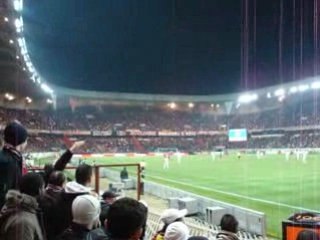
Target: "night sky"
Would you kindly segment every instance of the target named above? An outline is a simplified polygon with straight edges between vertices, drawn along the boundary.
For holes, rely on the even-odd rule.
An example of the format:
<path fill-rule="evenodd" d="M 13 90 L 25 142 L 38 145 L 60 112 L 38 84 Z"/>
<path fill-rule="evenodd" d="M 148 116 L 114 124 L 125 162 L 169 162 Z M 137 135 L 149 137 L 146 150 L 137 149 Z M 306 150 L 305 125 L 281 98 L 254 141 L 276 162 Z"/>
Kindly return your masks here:
<path fill-rule="evenodd" d="M 244 16 L 243 6 L 246 0 L 93 0 L 24 0 L 24 11 L 25 37 L 32 61 L 42 77 L 50 83 L 73 88 L 104 91 L 147 93 L 184 94 L 210 94 L 227 93 L 247 89 L 251 89 L 299 79 L 314 75 L 314 43 L 315 39 L 313 27 L 313 1 L 294 0 L 283 0 L 283 17 L 280 21 L 280 0 L 255 0 L 248 0 L 248 31 L 243 30 Z M 301 1 L 303 2 L 303 38 L 302 51 L 300 47 L 300 17 Z M 282 71 L 279 71 L 279 41 L 282 49 Z M 296 1 L 295 16 L 295 24 L 293 24 L 293 1 Z M 240 51 L 242 47 L 248 59 L 248 66 Z M 282 23 L 282 41 L 279 36 L 280 22 Z M 248 46 L 242 39 L 248 33 Z M 303 53 L 302 66 L 300 62 L 301 52 Z M 256 29 L 254 23 L 256 15 Z"/>

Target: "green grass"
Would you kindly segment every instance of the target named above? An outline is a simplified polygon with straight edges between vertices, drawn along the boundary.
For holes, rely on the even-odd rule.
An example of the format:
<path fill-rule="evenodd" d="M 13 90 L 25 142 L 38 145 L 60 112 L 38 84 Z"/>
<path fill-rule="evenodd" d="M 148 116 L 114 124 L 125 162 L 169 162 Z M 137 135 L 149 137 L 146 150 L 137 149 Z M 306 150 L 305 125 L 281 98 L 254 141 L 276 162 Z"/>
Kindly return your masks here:
<path fill-rule="evenodd" d="M 154 181 L 159 183 L 178 188 L 208 197 L 266 213 L 267 219 L 267 230 L 269 235 L 277 238 L 281 238 L 281 221 L 285 219 L 294 212 L 299 210 L 298 207 L 316 210 L 320 210 L 320 182 L 318 177 L 320 170 L 320 160 L 318 155 L 309 155 L 307 164 L 292 159 L 287 163 L 284 156 L 276 155 L 266 156 L 259 160 L 253 155 L 243 155 L 240 160 L 234 155 L 225 156 L 221 159 L 217 159 L 213 161 L 209 155 L 192 155 L 183 158 L 180 166 L 174 157 L 170 163 L 170 169 L 166 170 L 162 168 L 163 162 L 162 157 L 126 158 L 112 158 L 96 159 L 97 164 L 105 164 L 119 162 L 124 163 L 146 161 L 146 180 Z M 271 203 L 266 203 L 251 198 L 271 201 Z M 239 196 L 227 194 L 229 193 L 239 194 Z"/>

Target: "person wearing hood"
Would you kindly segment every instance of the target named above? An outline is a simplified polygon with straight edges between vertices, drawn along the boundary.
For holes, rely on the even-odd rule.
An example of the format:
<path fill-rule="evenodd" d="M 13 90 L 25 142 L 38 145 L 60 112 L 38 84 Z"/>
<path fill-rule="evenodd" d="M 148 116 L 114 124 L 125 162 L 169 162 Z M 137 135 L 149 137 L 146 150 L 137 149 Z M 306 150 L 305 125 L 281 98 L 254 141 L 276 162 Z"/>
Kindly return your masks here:
<path fill-rule="evenodd" d="M 186 216 L 188 212 L 187 209 L 177 210 L 179 209 L 170 208 L 168 209 L 166 209 L 161 215 L 160 219 L 163 223 L 163 225 L 161 229 L 155 234 L 152 239 L 155 240 L 163 240 L 164 238 L 165 233 L 169 225 L 175 222 L 182 222 L 184 217 Z"/>
<path fill-rule="evenodd" d="M 87 164 L 82 164 L 77 167 L 75 174 L 75 181 L 68 182 L 65 187 L 66 194 L 67 193 L 86 193 L 98 197 L 98 195 L 92 191 L 92 189 L 90 186 L 93 173 L 93 167 Z"/>
<path fill-rule="evenodd" d="M 40 214 L 36 197 L 40 195 L 43 190 L 44 184 L 43 178 L 39 174 L 35 173 L 27 173 L 21 178 L 20 187 L 20 192 L 16 190 L 9 190 L 6 196 L 6 200 L 5 204 L 0 213 L 0 240 L 40 240 L 44 239 L 44 233 L 45 231 L 38 219 Z"/>

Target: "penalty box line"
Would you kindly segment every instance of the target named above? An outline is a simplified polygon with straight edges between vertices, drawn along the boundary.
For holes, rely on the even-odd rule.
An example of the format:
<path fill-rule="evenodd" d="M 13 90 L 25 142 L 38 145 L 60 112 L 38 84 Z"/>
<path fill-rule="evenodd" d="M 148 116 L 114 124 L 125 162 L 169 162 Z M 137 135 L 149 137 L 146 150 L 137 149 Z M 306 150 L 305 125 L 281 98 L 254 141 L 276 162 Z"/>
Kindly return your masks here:
<path fill-rule="evenodd" d="M 172 179 L 160 177 L 161 176 L 156 176 L 152 175 L 150 177 L 169 182 L 180 184 L 187 186 L 204 190 L 214 192 L 220 193 L 222 194 L 240 198 L 258 202 L 267 204 L 272 205 L 274 205 L 278 207 L 280 206 L 292 209 L 307 211 L 317 212 L 317 210 L 309 209 L 283 203 L 280 203 L 268 200 L 261 199 L 247 196 L 235 193 L 224 191 L 207 187 L 201 186 L 197 186 L 184 182 L 177 181 Z"/>

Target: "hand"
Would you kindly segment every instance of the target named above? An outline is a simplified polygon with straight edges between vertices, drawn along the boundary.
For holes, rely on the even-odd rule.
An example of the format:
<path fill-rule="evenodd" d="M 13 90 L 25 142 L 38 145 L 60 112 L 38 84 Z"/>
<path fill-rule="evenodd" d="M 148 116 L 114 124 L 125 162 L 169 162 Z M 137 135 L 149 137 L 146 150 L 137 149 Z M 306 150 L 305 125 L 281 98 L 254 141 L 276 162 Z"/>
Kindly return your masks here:
<path fill-rule="evenodd" d="M 72 152 L 73 152 L 81 147 L 85 144 L 85 141 L 78 141 L 74 142 L 72 146 L 71 146 L 69 150 Z"/>

